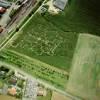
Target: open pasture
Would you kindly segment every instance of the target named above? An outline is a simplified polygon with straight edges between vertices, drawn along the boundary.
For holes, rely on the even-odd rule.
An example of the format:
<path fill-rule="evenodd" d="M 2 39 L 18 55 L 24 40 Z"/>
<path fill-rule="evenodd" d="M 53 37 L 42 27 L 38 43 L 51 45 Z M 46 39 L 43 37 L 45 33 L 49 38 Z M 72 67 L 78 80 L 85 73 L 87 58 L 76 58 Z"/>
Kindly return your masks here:
<path fill-rule="evenodd" d="M 11 40 L 7 46 L 7 48 L 9 48 L 16 51 L 26 55 L 44 62 L 54 66 L 57 67 L 58 67 L 67 71 L 69 71 L 70 65 L 71 60 L 73 55 L 74 50 L 77 39 L 77 33 L 73 32 L 64 32 L 55 26 L 51 23 L 45 20 L 42 16 L 37 13 L 36 15 L 32 17 L 26 25 L 17 33 L 16 32 L 16 36 Z"/>
<path fill-rule="evenodd" d="M 100 76 L 100 44 L 99 46 L 100 42 L 100 38 L 98 37 L 87 34 L 81 34 L 79 37 L 75 52 L 73 59 L 73 60 L 70 76 L 67 86 L 67 89 L 71 94 L 81 97 L 86 100 L 99 100 L 100 96 L 100 91 L 99 93 L 100 85 L 99 87 L 100 82 L 99 84 Z"/>

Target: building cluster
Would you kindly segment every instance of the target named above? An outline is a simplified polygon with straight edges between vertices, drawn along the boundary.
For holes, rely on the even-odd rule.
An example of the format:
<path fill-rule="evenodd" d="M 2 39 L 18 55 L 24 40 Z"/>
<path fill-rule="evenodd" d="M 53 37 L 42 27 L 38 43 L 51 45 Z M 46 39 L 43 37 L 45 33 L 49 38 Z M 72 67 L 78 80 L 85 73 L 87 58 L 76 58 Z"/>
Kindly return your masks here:
<path fill-rule="evenodd" d="M 42 5 L 42 6 L 39 12 L 42 16 L 43 15 L 47 12 L 51 13 L 52 14 L 57 14 L 61 11 L 63 11 L 68 4 L 68 0 L 49 0 L 49 1 Z"/>
<path fill-rule="evenodd" d="M 2 15 L 5 14 L 7 10 L 12 4 L 9 2 L 4 0 L 0 0 L 0 17 L 4 16 Z M 1 25 L 0 26 L 0 33 L 2 33 L 3 29 Z"/>
<path fill-rule="evenodd" d="M 13 20 L 14 15 L 16 18 L 17 12 L 21 12 L 19 11 L 24 7 L 22 6 L 26 4 L 31 0 L 0 0 L 0 33 L 2 33 L 5 28 L 9 23 L 12 19 Z M 23 10 L 25 10 L 24 8 Z"/>
<path fill-rule="evenodd" d="M 7 1 L 3 0 L 0 0 L 0 16 L 2 16 L 11 5 L 11 3 Z"/>
<path fill-rule="evenodd" d="M 1 83 L 0 88 L 0 94 L 4 95 L 8 95 L 18 98 L 22 98 L 24 86 L 25 80 L 22 78 L 16 76 L 14 71 L 10 70 L 11 69 L 6 68 L 3 66 L 1 67 L 0 68 L 0 85 Z"/>
<path fill-rule="evenodd" d="M 14 97 L 24 100 L 36 100 L 37 96 L 41 96 L 42 97 L 47 95 L 47 89 L 37 82 L 37 80 L 29 78 L 21 73 L 17 71 L 14 71 L 10 69 L 5 67 L 6 66 L 0 66 L 0 94 L 5 95 L 13 96 Z"/>

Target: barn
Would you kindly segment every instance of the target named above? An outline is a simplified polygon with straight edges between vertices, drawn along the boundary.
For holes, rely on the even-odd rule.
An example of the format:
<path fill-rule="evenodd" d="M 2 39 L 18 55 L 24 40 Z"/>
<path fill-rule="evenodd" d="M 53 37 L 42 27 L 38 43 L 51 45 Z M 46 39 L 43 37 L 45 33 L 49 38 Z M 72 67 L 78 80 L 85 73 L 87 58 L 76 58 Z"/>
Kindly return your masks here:
<path fill-rule="evenodd" d="M 68 2 L 68 0 L 54 0 L 53 3 L 53 4 L 55 7 L 61 9 L 59 10 L 64 10 L 64 9 L 66 6 Z"/>

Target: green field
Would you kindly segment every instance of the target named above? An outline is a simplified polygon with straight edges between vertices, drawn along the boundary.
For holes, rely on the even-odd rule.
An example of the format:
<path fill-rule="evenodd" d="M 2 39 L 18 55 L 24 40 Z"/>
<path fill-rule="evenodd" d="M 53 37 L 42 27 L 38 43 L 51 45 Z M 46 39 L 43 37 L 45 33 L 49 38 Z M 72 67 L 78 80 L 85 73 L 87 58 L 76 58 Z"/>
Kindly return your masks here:
<path fill-rule="evenodd" d="M 74 56 L 71 70 L 69 81 L 67 87 L 67 91 L 68 91 L 73 94 L 77 96 L 81 97 L 85 100 L 99 100 L 100 98 L 100 91 L 99 93 L 100 87 L 100 38 L 95 36 L 87 35 L 86 34 L 84 35 L 81 34 L 79 37 L 77 45 Z"/>
<path fill-rule="evenodd" d="M 71 3 L 69 3 L 68 7 L 66 7 L 64 11 L 61 12 L 57 15 L 52 15 L 48 12 L 43 15 L 37 13 L 31 17 L 15 35 L 9 42 L 4 49 L 0 52 L 1 58 L 1 60 L 15 65 L 19 68 L 34 76 L 47 81 L 50 83 L 54 83 L 54 85 L 59 86 L 64 89 L 67 79 L 67 75 L 62 78 L 62 76 L 61 78 L 62 72 L 59 78 L 57 73 L 56 75 L 50 73 L 46 70 L 45 72 L 37 71 L 44 67 L 46 66 L 44 66 L 40 67 L 40 66 L 30 66 L 32 62 L 28 59 L 24 61 L 21 57 L 20 54 L 25 55 L 35 60 L 36 59 L 45 63 L 49 64 L 50 70 L 52 69 L 52 66 L 67 71 L 65 72 L 70 72 L 71 65 L 74 52 L 78 38 L 79 34 L 82 33 L 88 33 L 100 36 L 100 16 L 99 9 L 98 5 L 100 1 L 99 0 L 97 4 L 95 1 L 91 0 L 91 4 L 89 1 L 85 0 L 82 1 L 78 0 L 71 0 Z M 51 75 L 46 75 L 49 74 L 50 74 Z M 100 44 L 95 44 L 98 45 Z"/>
<path fill-rule="evenodd" d="M 48 14 L 44 16 L 45 19 L 50 22 L 54 25 L 58 27 L 60 29 L 66 32 L 67 31 L 75 32 L 80 33 L 88 33 L 98 35 L 100 36 L 100 12 L 99 14 L 100 9 L 99 4 L 100 6 L 100 0 L 69 0 L 70 2 L 69 6 L 65 8 L 67 9 L 63 10 L 65 11 L 63 12 L 58 15 L 53 16 L 52 14 L 52 16 Z"/>

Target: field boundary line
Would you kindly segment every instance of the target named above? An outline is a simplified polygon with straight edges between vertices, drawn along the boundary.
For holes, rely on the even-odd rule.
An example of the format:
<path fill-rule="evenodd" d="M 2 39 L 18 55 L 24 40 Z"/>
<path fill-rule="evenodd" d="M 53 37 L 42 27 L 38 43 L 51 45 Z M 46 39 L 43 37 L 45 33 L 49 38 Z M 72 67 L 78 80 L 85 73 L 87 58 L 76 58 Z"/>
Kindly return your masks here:
<path fill-rule="evenodd" d="M 67 71 L 57 68 L 56 67 L 43 62 L 34 58 L 32 58 L 28 56 L 15 51 L 11 50 L 8 51 L 12 51 L 11 52 L 23 57 L 24 58 L 34 62 L 36 62 L 36 64 L 40 65 L 38 64 L 42 64 L 44 67 L 45 65 L 49 67 L 46 68 L 54 69 L 56 71 L 63 73 L 67 75 L 69 75 L 69 73 Z"/>

